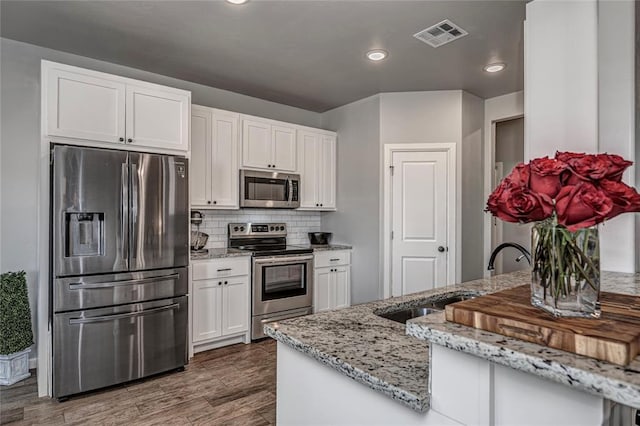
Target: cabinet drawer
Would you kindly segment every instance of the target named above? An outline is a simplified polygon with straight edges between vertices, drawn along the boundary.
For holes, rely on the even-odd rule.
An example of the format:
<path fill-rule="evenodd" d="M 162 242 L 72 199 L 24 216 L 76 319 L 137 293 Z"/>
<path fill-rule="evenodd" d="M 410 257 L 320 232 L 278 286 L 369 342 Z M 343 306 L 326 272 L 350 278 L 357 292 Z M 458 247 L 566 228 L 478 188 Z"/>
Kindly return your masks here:
<path fill-rule="evenodd" d="M 214 279 L 214 278 L 244 275 L 249 275 L 249 271 L 250 257 L 246 257 L 232 258 L 193 263 L 193 280 Z"/>
<path fill-rule="evenodd" d="M 346 250 L 342 250 L 336 251 L 329 250 L 324 252 L 315 253 L 314 258 L 314 267 L 317 268 L 327 267 L 341 265 L 346 265 L 350 264 L 350 251 Z"/>

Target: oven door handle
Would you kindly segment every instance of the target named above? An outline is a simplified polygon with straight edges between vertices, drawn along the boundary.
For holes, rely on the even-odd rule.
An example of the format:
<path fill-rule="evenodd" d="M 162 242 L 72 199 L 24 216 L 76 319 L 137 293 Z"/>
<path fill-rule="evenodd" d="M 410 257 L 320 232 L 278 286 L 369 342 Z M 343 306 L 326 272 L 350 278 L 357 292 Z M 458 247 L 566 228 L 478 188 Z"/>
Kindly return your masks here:
<path fill-rule="evenodd" d="M 289 263 L 296 262 L 294 263 L 304 262 L 308 261 L 313 260 L 313 255 L 305 255 L 303 256 L 276 257 L 257 258 L 253 259 L 255 264 L 275 264 L 273 263 L 282 264 Z"/>

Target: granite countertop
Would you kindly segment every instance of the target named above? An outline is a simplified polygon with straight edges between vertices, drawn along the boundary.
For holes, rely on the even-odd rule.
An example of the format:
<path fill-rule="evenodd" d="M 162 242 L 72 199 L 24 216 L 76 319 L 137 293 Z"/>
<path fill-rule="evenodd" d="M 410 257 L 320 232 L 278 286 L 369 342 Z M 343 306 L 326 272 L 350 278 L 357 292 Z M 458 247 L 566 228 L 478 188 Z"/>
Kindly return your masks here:
<path fill-rule="evenodd" d="M 419 412 L 428 411 L 430 404 L 430 397 L 428 392 L 429 352 L 428 342 L 407 335 L 405 325 L 375 315 L 422 304 L 427 300 L 436 300 L 447 295 L 469 292 L 478 293 L 494 292 L 527 282 L 530 273 L 515 273 L 431 290 L 424 292 L 358 305 L 335 311 L 325 312 L 266 325 L 265 330 L 267 335 L 337 370 L 346 376 L 382 393 Z"/>
<path fill-rule="evenodd" d="M 223 258 L 235 257 L 246 256 L 251 256 L 251 252 L 241 251 L 236 249 L 230 248 L 215 248 L 211 249 L 208 249 L 207 252 L 199 253 L 191 253 L 191 261 L 209 260 Z"/>
<path fill-rule="evenodd" d="M 267 335 L 367 386 L 419 412 L 426 412 L 431 404 L 428 387 L 429 365 L 429 341 L 534 374 L 635 407 L 640 406 L 640 356 L 628 366 L 622 367 L 565 352 L 446 322 L 442 312 L 411 320 L 407 326 L 375 315 L 415 306 L 454 294 L 466 293 L 487 294 L 528 283 L 530 279 L 530 271 L 520 271 L 431 290 L 406 296 L 369 303 L 265 325 Z M 603 272 L 603 290 L 631 294 L 640 294 L 640 274 L 620 274 Z"/>
<path fill-rule="evenodd" d="M 636 357 L 630 364 L 624 367 L 587 357 L 472 328 L 445 321 L 444 313 L 438 313 L 410 320 L 407 324 L 407 334 L 452 349 L 477 356 L 481 358 L 572 387 L 640 410 L 640 356 Z M 640 274 L 630 274 L 603 272 L 601 286 L 602 291 L 640 295 Z"/>
<path fill-rule="evenodd" d="M 352 249 L 352 246 L 343 244 L 331 244 L 327 245 L 309 245 L 308 247 L 313 249 L 315 253 L 316 252 L 321 251 L 344 250 L 348 250 Z"/>

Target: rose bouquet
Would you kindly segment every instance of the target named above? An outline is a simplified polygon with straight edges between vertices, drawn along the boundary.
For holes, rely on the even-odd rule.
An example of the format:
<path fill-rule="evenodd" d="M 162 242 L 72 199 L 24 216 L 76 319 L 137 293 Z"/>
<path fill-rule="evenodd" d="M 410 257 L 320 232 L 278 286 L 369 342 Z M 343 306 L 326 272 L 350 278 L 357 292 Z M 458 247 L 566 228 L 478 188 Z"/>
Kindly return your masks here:
<path fill-rule="evenodd" d="M 558 316 L 599 316 L 599 288 L 600 274 L 597 224 L 623 213 L 640 211 L 640 196 L 636 190 L 621 181 L 624 171 L 633 163 L 613 154 L 590 154 L 566 152 L 557 152 L 554 158 L 545 157 L 531 160 L 529 164 L 520 163 L 500 183 L 487 200 L 487 210 L 503 221 L 525 223 L 536 222 L 532 234 L 533 269 L 532 273 L 532 303 Z"/>

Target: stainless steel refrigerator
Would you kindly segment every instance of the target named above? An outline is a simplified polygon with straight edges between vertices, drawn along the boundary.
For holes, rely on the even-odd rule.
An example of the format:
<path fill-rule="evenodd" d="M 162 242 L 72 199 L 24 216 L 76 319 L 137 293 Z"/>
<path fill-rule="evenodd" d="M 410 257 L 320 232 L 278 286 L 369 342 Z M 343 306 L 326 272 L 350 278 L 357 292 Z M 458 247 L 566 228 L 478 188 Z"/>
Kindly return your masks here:
<path fill-rule="evenodd" d="M 187 304 L 189 232 L 188 217 L 188 164 L 185 158 L 172 156 L 56 145 L 52 149 L 51 181 L 52 303 L 53 349 L 53 395 L 59 398 L 112 385 L 182 367 L 187 363 L 188 308 Z"/>

